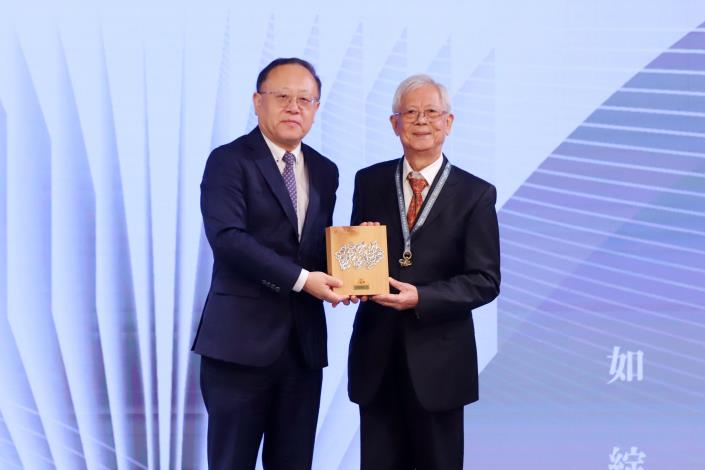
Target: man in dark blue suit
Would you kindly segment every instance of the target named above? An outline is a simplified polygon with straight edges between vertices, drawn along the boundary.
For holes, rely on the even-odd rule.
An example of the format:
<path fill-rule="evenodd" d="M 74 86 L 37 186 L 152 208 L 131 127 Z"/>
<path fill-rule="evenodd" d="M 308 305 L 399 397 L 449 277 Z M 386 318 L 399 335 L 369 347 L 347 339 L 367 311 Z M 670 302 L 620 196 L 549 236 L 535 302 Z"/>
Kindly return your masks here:
<path fill-rule="evenodd" d="M 360 305 L 354 323 L 349 352 L 349 397 L 360 406 L 361 466 L 363 470 L 463 470 L 463 406 L 478 399 L 478 368 L 472 309 L 488 303 L 499 294 L 500 268 L 498 226 L 495 208 L 496 191 L 492 185 L 454 166 L 442 154 L 442 145 L 451 128 L 453 119 L 446 89 L 426 75 L 416 75 L 400 83 L 394 98 L 391 124 L 405 151 L 402 158 L 380 163 L 359 171 L 356 176 L 353 202 L 352 225 L 379 223 L 387 226 L 390 284 L 397 292 L 373 297 Z"/>
<path fill-rule="evenodd" d="M 260 444 L 264 437 L 263 460 L 264 469 L 310 469 L 320 400 L 322 369 L 327 365 L 326 328 L 322 299 L 334 303 L 345 300 L 331 290 L 342 283 L 326 274 L 324 227 L 331 225 L 339 174 L 336 165 L 302 142 L 312 125 L 319 104 L 321 84 L 312 65 L 298 58 L 276 59 L 260 72 L 253 100 L 259 124 L 252 132 L 214 150 L 208 158 L 201 186 L 201 206 L 205 231 L 214 256 L 212 281 L 192 350 L 201 355 L 201 388 L 208 415 L 208 460 L 210 469 L 254 469 Z"/>

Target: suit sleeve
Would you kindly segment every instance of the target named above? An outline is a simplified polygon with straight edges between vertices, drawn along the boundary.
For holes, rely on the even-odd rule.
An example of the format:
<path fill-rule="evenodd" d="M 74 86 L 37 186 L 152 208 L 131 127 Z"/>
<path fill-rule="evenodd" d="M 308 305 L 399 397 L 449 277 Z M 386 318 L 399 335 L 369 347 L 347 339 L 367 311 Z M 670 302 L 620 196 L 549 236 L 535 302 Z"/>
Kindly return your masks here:
<path fill-rule="evenodd" d="M 206 236 L 213 251 L 214 258 L 227 264 L 232 269 L 255 282 L 266 280 L 280 287 L 281 294 L 285 295 L 290 291 L 301 272 L 301 267 L 289 259 L 278 254 L 273 250 L 261 244 L 248 232 L 247 221 L 247 206 L 245 197 L 246 181 L 241 159 L 222 149 L 216 149 L 208 159 L 201 187 L 201 208 Z"/>
<path fill-rule="evenodd" d="M 329 227 L 333 225 L 333 215 L 337 198 L 337 190 L 339 186 L 339 172 L 337 166 L 334 166 L 334 179 L 332 191 L 332 199 L 329 213 L 326 226 Z"/>
<path fill-rule="evenodd" d="M 467 311 L 491 302 L 499 294 L 500 278 L 500 256 L 498 222 L 495 209 L 496 193 L 494 186 L 489 186 L 481 196 L 461 227 L 464 231 L 463 242 L 463 272 L 448 279 L 441 280 L 417 287 L 419 300 L 415 313 L 418 318 L 431 320 L 435 317 L 442 317 L 451 312 Z"/>
<path fill-rule="evenodd" d="M 355 226 L 359 225 L 364 221 L 361 218 L 361 214 L 364 213 L 362 204 L 361 175 L 360 171 L 358 171 L 355 177 L 354 188 L 351 217 L 350 225 Z"/>

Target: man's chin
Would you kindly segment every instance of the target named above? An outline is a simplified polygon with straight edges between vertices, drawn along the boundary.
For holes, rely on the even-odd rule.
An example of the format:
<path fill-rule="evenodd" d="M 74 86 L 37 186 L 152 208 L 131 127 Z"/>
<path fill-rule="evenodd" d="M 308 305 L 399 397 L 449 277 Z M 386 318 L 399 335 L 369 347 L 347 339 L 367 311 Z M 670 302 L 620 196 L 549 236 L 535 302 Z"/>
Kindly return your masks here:
<path fill-rule="evenodd" d="M 306 134 L 299 132 L 291 132 L 287 133 L 282 133 L 280 137 L 282 141 L 291 144 L 295 145 L 299 143 L 303 138 Z"/>
<path fill-rule="evenodd" d="M 293 149 L 293 147 L 295 147 L 302 141 L 303 137 L 303 136 L 298 135 L 296 136 L 281 136 L 280 140 L 281 144 L 289 149 Z"/>
<path fill-rule="evenodd" d="M 434 150 L 435 147 L 432 145 L 417 145 L 409 147 L 415 152 L 428 152 Z"/>

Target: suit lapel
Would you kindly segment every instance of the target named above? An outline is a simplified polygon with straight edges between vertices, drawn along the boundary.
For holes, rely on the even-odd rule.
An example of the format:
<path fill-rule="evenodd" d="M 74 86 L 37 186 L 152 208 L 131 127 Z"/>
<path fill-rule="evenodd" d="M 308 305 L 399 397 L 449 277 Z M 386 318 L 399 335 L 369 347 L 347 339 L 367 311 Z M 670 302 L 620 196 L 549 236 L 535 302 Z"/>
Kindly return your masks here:
<path fill-rule="evenodd" d="M 396 191 L 395 174 L 399 160 L 395 160 L 393 165 L 390 165 L 390 171 L 379 185 L 380 191 L 386 191 L 390 193 L 389 196 L 380 197 L 379 201 L 385 201 L 385 210 L 389 215 L 389 221 L 388 230 L 392 233 L 396 235 L 401 242 L 403 247 L 403 236 L 401 224 L 401 219 Z"/>
<path fill-rule="evenodd" d="M 308 198 L 308 205 L 301 236 L 302 245 L 311 230 L 314 223 L 315 214 L 319 213 L 321 201 L 321 194 L 319 185 L 323 178 L 320 174 L 320 168 L 315 155 L 310 147 L 301 145 L 304 153 L 304 160 L 308 174 L 308 185 L 309 189 Z"/>
<path fill-rule="evenodd" d="M 249 142 L 254 151 L 253 158 L 262 175 L 286 214 L 287 218 L 297 232 L 298 226 L 296 213 L 290 198 L 283 179 L 271 153 L 257 126 L 249 135 Z"/>

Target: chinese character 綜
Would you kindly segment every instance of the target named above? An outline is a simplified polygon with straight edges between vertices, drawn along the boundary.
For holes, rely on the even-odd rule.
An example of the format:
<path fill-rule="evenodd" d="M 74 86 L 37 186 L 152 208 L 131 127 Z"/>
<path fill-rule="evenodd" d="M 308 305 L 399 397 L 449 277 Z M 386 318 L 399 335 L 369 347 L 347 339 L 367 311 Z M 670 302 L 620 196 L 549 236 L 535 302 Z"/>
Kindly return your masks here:
<path fill-rule="evenodd" d="M 608 470 L 645 470 L 642 465 L 645 461 L 646 455 L 643 451 L 639 451 L 637 447 L 632 446 L 629 451 L 621 452 L 620 451 L 619 447 L 613 447 L 612 453 L 609 455 L 610 463 L 608 466 Z"/>
<path fill-rule="evenodd" d="M 635 352 L 631 351 L 621 352 L 619 346 L 614 346 L 612 354 L 606 357 L 611 360 L 609 373 L 611 377 L 608 384 L 617 380 L 630 382 L 634 380 L 643 381 L 643 363 L 644 353 L 640 350 Z"/>

